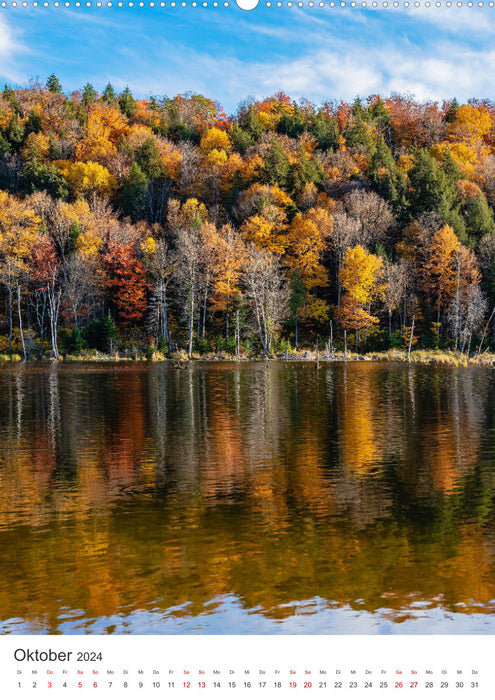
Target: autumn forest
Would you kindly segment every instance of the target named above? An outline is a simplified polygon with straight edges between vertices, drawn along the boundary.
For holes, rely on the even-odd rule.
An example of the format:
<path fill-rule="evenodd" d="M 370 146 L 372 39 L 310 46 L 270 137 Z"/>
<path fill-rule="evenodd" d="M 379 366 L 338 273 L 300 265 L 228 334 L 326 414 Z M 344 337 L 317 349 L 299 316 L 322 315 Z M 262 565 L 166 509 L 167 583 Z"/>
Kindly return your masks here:
<path fill-rule="evenodd" d="M 6 86 L 0 96 L 0 354 L 30 358 L 116 352 L 154 357 L 181 350 L 189 356 L 206 353 L 261 356 L 319 344 L 362 352 L 401 348 L 444 348 L 466 353 L 492 345 L 495 284 L 495 103 L 480 100 L 421 103 L 406 95 L 372 96 L 349 103 L 332 101 L 320 106 L 279 93 L 262 101 L 245 100 L 234 115 L 226 115 L 218 103 L 197 93 L 139 100 L 127 88 L 119 94 L 109 83 L 101 94 L 89 83 L 80 91 L 65 94 L 55 74 L 45 83 L 18 89 Z"/>

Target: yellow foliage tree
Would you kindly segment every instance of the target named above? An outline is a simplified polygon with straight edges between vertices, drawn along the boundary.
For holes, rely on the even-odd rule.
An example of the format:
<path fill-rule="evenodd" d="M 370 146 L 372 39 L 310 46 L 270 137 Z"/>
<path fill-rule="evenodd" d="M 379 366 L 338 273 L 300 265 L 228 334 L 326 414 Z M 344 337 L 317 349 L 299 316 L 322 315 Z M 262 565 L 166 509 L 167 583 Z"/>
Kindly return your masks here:
<path fill-rule="evenodd" d="M 39 133 L 31 132 L 26 139 L 25 144 L 22 150 L 22 154 L 25 159 L 32 162 L 33 160 L 44 161 L 48 158 L 50 147 L 49 139 L 44 133 L 40 132 Z"/>
<path fill-rule="evenodd" d="M 13 110 L 11 104 L 2 96 L 0 96 L 0 129 L 4 130 L 10 125 L 13 115 Z"/>
<path fill-rule="evenodd" d="M 236 172 L 242 173 L 243 163 L 243 158 L 237 153 L 231 153 L 222 169 L 220 183 L 220 191 L 225 195 L 232 187 Z"/>
<path fill-rule="evenodd" d="M 86 132 L 83 138 L 79 143 L 76 150 L 76 156 L 78 160 L 101 161 L 112 155 L 116 152 L 116 147 L 122 135 L 128 131 L 127 121 L 118 108 L 103 102 L 95 102 L 89 107 Z"/>
<path fill-rule="evenodd" d="M 480 142 L 490 133 L 491 125 L 490 114 L 486 111 L 468 104 L 458 106 L 456 113 L 456 117 L 453 123 L 448 127 L 447 132 L 452 141 Z"/>
<path fill-rule="evenodd" d="M 146 258 L 152 258 L 156 254 L 157 246 L 156 242 L 154 238 L 149 235 L 145 240 L 140 243 L 140 247 L 142 251 Z"/>
<path fill-rule="evenodd" d="M 286 209 L 295 207 L 293 199 L 277 185 L 272 186 L 256 182 L 240 194 L 237 206 L 239 216 L 243 219 L 258 213 L 262 214 L 265 218 L 272 219 L 273 215 L 270 211 L 275 211 L 274 207 L 281 211 L 285 215 Z"/>
<path fill-rule="evenodd" d="M 270 207 L 269 211 L 265 210 L 263 215 L 258 214 L 250 217 L 245 221 L 241 228 L 241 233 L 244 240 L 255 244 L 258 248 L 266 250 L 275 255 L 281 256 L 285 253 L 289 243 L 286 233 L 287 230 L 286 217 L 282 211 L 276 207 Z"/>
<path fill-rule="evenodd" d="M 232 150 L 232 144 L 228 134 L 224 131 L 215 127 L 206 130 L 201 139 L 200 147 L 204 154 L 209 154 L 212 150 L 222 151 L 227 154 Z"/>
<path fill-rule="evenodd" d="M 488 149 L 480 146 L 474 148 L 471 143 L 461 142 L 452 143 L 444 141 L 432 147 L 430 151 L 431 155 L 442 163 L 446 153 L 449 151 L 455 163 L 464 177 L 472 178 L 474 174 L 476 165 L 480 156 L 484 155 L 488 155 Z"/>
<path fill-rule="evenodd" d="M 170 140 L 163 139 L 158 144 L 161 162 L 164 167 L 166 175 L 172 180 L 176 180 L 179 178 L 181 166 L 182 157 L 180 149 L 175 146 Z"/>
<path fill-rule="evenodd" d="M 256 183 L 260 169 L 263 167 L 263 160 L 260 155 L 256 154 L 256 155 L 246 158 L 243 162 L 241 173 L 243 181 L 247 184 Z"/>
<path fill-rule="evenodd" d="M 427 251 L 426 259 L 422 272 L 423 289 L 433 303 L 433 307 L 437 312 L 437 323 L 440 323 L 441 313 L 451 302 L 454 298 L 459 288 L 459 293 L 464 293 L 468 288 L 479 283 L 481 277 L 473 252 L 463 246 L 450 226 L 444 226 L 433 237 Z"/>
<path fill-rule="evenodd" d="M 9 352 L 12 351 L 13 313 L 13 292 L 17 286 L 19 321 L 22 338 L 22 320 L 20 312 L 20 287 L 22 278 L 26 276 L 29 270 L 29 258 L 41 221 L 35 214 L 34 210 L 24 203 L 4 191 L 0 191 L 0 278 L 8 293 L 9 337 Z"/>
<path fill-rule="evenodd" d="M 260 111 L 256 114 L 264 130 L 269 131 L 275 131 L 280 120 L 282 115 L 273 112 L 267 111 Z"/>
<path fill-rule="evenodd" d="M 343 260 L 343 264 L 340 273 L 340 279 L 343 291 L 351 296 L 359 306 L 363 306 L 368 304 L 371 300 L 373 295 L 380 291 L 381 287 L 376 286 L 378 276 L 384 266 L 380 257 L 372 254 L 361 246 L 358 245 L 347 250 Z"/>
<path fill-rule="evenodd" d="M 230 316 L 233 306 L 232 300 L 239 291 L 239 282 L 242 271 L 247 259 L 247 252 L 246 247 L 240 236 L 238 231 L 226 224 L 219 231 L 215 230 L 214 235 L 209 242 L 212 249 L 214 264 L 213 301 L 212 310 L 224 312 L 226 337 L 228 340 L 229 334 Z"/>
<path fill-rule="evenodd" d="M 433 307 L 438 313 L 438 319 L 442 309 L 448 304 L 455 294 L 457 274 L 456 256 L 460 250 L 460 244 L 459 240 L 451 227 L 446 225 L 439 230 L 433 237 L 428 249 L 422 277 L 424 291 L 433 302 Z"/>
<path fill-rule="evenodd" d="M 227 153 L 222 149 L 214 149 L 209 151 L 206 157 L 206 162 L 207 166 L 218 172 L 220 172 L 227 162 L 228 158 Z"/>
<path fill-rule="evenodd" d="M 146 142 L 148 138 L 153 137 L 153 133 L 150 128 L 142 124 L 133 124 L 130 128 L 127 134 L 127 140 L 130 147 L 135 151 L 139 149 Z"/>
<path fill-rule="evenodd" d="M 359 245 L 347 250 L 345 254 L 339 276 L 344 294 L 342 298 L 340 307 L 337 313 L 337 319 L 346 331 L 351 329 L 356 331 L 356 343 L 359 332 L 378 323 L 378 319 L 370 314 L 370 306 L 373 299 L 383 293 L 385 288 L 379 279 L 384 265 L 380 257 L 372 254 Z"/>
<path fill-rule="evenodd" d="M 89 196 L 92 195 L 111 195 L 117 187 L 117 181 L 106 168 L 98 163 L 93 161 L 72 163 L 69 161 L 56 161 L 55 164 L 72 188 L 75 195 Z"/>
<path fill-rule="evenodd" d="M 290 252 L 286 259 L 286 263 L 290 271 L 299 273 L 301 281 L 306 290 L 309 291 L 318 286 L 325 286 L 328 281 L 327 273 L 320 261 L 326 243 L 315 222 L 308 216 L 299 213 L 293 219 L 288 232 L 288 237 L 290 244 Z"/>
<path fill-rule="evenodd" d="M 181 212 L 183 220 L 186 226 L 193 227 L 199 227 L 201 223 L 207 220 L 208 216 L 208 211 L 206 206 L 195 198 L 190 198 L 181 206 Z"/>

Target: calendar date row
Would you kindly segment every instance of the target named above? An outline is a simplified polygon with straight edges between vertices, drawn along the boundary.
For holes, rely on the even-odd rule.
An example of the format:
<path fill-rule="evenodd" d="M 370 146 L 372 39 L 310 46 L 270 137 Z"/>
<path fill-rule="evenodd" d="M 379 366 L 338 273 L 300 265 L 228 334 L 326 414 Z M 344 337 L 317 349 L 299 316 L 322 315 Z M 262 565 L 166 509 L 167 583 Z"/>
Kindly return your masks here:
<path fill-rule="evenodd" d="M 196 683 L 189 681 L 180 682 L 172 681 L 165 682 L 159 681 L 97 681 L 89 682 L 79 681 L 47 682 L 35 681 L 21 682 L 17 682 L 18 689 L 81 689 L 86 688 L 123 690 L 143 689 L 192 690 L 196 688 L 200 690 L 207 689 L 227 689 L 231 690 L 242 689 L 270 690 L 275 689 L 303 689 L 307 690 L 318 689 L 381 689 L 400 689 L 407 688 L 411 690 L 418 689 L 479 689 L 479 681 L 411 681 L 407 682 L 399 681 L 366 681 L 362 682 L 356 681 L 305 681 L 301 682 L 295 681 L 246 681 L 242 682 L 234 681 L 225 682 L 219 681 L 200 681 Z"/>

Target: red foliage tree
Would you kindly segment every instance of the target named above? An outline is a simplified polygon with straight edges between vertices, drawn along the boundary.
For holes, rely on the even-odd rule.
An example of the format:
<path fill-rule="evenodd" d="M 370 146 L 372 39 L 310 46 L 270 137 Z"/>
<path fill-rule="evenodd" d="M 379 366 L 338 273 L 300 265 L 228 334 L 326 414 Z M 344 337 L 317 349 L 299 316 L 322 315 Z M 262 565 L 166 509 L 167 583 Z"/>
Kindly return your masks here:
<path fill-rule="evenodd" d="M 124 325 L 129 326 L 142 320 L 146 307 L 146 301 L 147 283 L 145 278 L 146 272 L 144 265 L 138 258 L 133 243 L 120 243 L 110 240 L 104 258 L 106 273 L 106 286 L 110 289 L 112 298 L 115 303 L 119 321 Z"/>

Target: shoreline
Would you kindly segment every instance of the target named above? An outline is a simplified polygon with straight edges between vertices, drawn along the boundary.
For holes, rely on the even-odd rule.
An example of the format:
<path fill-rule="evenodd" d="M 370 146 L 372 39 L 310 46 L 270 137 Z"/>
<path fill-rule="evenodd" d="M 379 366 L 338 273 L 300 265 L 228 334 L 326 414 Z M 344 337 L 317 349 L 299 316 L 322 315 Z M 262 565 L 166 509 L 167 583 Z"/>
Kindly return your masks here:
<path fill-rule="evenodd" d="M 111 355 L 97 352 L 60 356 L 58 360 L 52 357 L 32 358 L 24 361 L 20 354 L 0 354 L 0 365 L 25 363 L 34 364 L 51 362 L 72 363 L 174 363 L 179 370 L 189 363 L 206 362 L 301 362 L 312 363 L 316 366 L 331 364 L 337 362 L 400 362 L 406 364 L 413 364 L 464 367 L 476 366 L 495 367 L 495 353 L 484 352 L 479 355 L 468 356 L 459 352 L 434 350 L 413 350 L 408 361 L 407 351 L 391 350 L 364 354 L 347 352 L 347 356 L 342 352 L 336 352 L 328 356 L 324 353 L 316 353 L 308 349 L 284 353 L 274 353 L 266 358 L 259 356 L 241 356 L 240 358 L 222 353 L 195 354 L 189 359 L 185 353 L 178 353 L 171 357 L 155 351 L 150 357 L 141 352 L 124 355 L 117 353 Z"/>

